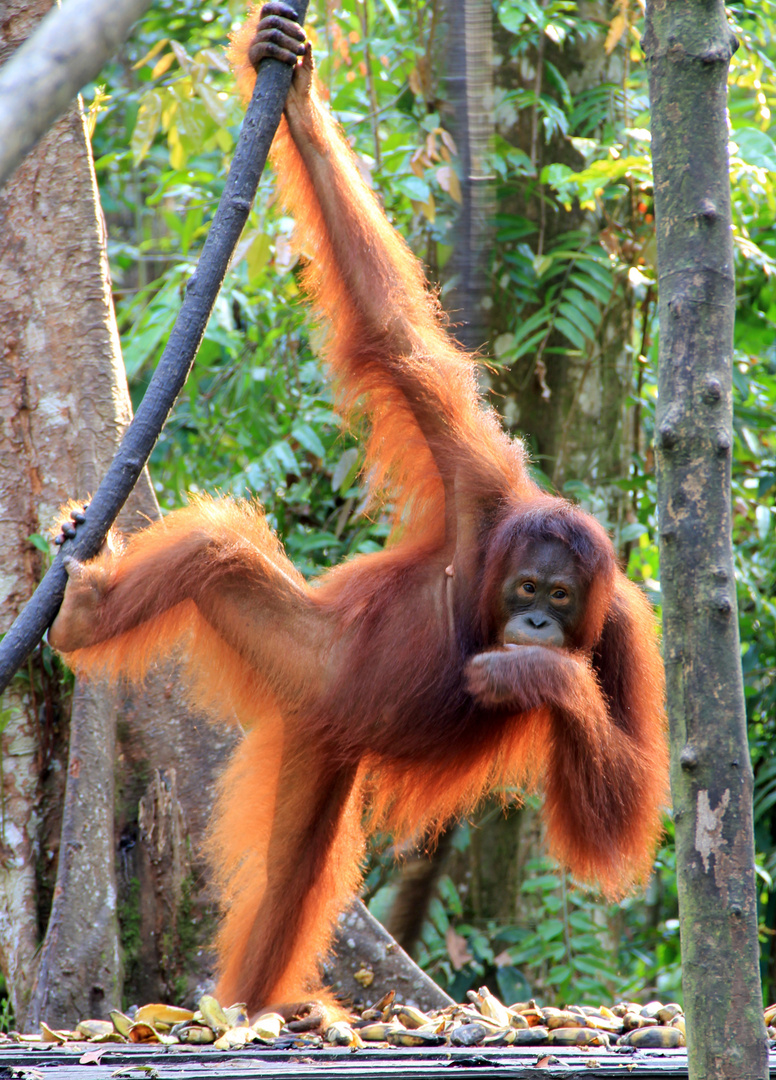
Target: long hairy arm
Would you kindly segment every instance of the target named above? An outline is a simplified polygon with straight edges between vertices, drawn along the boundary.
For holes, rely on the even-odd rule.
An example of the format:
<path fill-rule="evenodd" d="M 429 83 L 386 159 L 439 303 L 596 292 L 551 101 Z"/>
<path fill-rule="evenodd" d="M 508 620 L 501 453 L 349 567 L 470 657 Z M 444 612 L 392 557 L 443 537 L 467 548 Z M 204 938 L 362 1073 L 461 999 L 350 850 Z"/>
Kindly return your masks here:
<path fill-rule="evenodd" d="M 438 521 L 444 485 L 452 485 L 461 465 L 477 476 L 476 485 L 483 498 L 524 482 L 524 450 L 505 437 L 493 413 L 484 408 L 478 392 L 473 361 L 444 331 L 439 306 L 428 291 L 421 266 L 388 221 L 373 192 L 367 186 L 343 134 L 321 103 L 308 50 L 296 68 L 282 126 L 272 151 L 283 200 L 297 222 L 297 244 L 307 263 L 304 280 L 316 307 L 331 328 L 324 355 L 335 376 L 344 410 L 367 409 L 372 435 L 367 449 L 368 467 L 376 485 L 388 486 L 399 513 L 410 495 L 415 508 L 428 500 Z M 277 2 L 255 13 L 232 42 L 231 59 L 242 90 L 249 93 L 254 77 L 253 61 L 261 55 L 277 55 L 255 36 L 261 14 L 284 10 Z"/>

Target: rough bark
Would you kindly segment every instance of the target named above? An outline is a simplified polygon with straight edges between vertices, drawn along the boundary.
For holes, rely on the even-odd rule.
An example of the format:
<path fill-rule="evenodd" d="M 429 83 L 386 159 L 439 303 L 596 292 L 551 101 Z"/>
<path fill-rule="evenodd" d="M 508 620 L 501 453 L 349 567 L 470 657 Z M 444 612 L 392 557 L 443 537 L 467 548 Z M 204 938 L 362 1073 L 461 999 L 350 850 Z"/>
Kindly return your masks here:
<path fill-rule="evenodd" d="M 731 542 L 732 354 L 734 287 L 727 146 L 726 100 L 728 64 L 736 43 L 728 27 L 722 0 L 654 0 L 648 7 L 644 47 L 650 71 L 659 283 L 660 357 L 657 445 L 665 651 L 672 758 L 671 779 L 675 813 L 684 992 L 691 1078 L 767 1077 L 768 1065 L 759 976 L 752 812 L 752 772 L 748 753 Z"/>
<path fill-rule="evenodd" d="M 537 919 L 535 895 L 521 894 L 521 885 L 527 879 L 526 863 L 546 852 L 546 843 L 540 814 L 533 808 L 525 806 L 504 808 L 496 803 L 472 832 L 469 847 L 461 860 L 465 867 L 465 881 L 468 887 L 466 899 L 466 920 L 479 925 L 493 919 L 497 925 L 525 925 Z"/>
<path fill-rule="evenodd" d="M 40 955 L 36 980 L 24 1030 L 36 1030 L 41 1019 L 54 1023 L 72 1023 L 83 1017 L 107 1017 L 108 1011 L 121 1005 L 121 960 L 119 952 L 113 825 L 114 787 L 115 700 L 106 688 L 82 681 L 76 687 L 71 718 L 69 764 L 56 885 L 45 940 Z"/>
<path fill-rule="evenodd" d="M 6 589 L 2 605 L 2 629 L 6 629 L 32 591 L 40 568 L 29 534 L 44 532 L 68 491 L 85 493 L 95 481 L 94 440 L 100 430 L 109 441 L 130 406 L 109 385 L 117 380 L 115 329 L 104 318 L 109 306 L 105 264 L 100 261 L 101 240 L 82 118 L 74 109 L 45 138 L 0 195 L 0 323 L 3 329 L 0 495 L 4 520 L 2 566 L 15 585 Z M 4 840 L 12 855 L 4 860 L 0 889 L 6 918 L 0 931 L 0 955 L 17 1017 L 23 1018 L 37 965 L 34 959 L 40 913 L 35 880 L 36 849 L 41 840 L 36 815 L 41 771 L 57 767 L 41 750 L 39 722 L 32 708 L 34 689 L 31 681 L 19 693 L 19 679 L 8 693 L 16 706 L 2 743 L 6 780 L 3 793 L 8 810 Z M 100 843 L 81 844 L 80 832 L 66 834 L 55 897 L 65 888 L 66 867 L 95 878 L 83 891 L 82 926 L 92 926 L 92 903 L 112 906 L 114 924 L 105 941 L 92 934 L 95 958 L 104 954 L 115 965 L 107 983 L 118 982 L 113 865 L 112 734 L 100 696 L 78 695 L 73 721 L 79 731 L 68 777 L 70 810 L 80 803 L 96 835 L 107 838 L 109 859 Z M 22 33 L 49 4 L 18 4 L 9 25 Z M 95 759 L 88 788 L 78 791 L 79 761 L 84 743 L 89 743 Z M 77 408 L 79 393 L 91 388 L 86 411 Z M 90 950 L 80 931 L 83 957 Z M 13 767 L 13 787 L 7 783 Z"/>
<path fill-rule="evenodd" d="M 192 1004 L 212 977 L 214 957 L 209 947 L 216 922 L 215 899 L 208 888 L 208 869 L 201 852 L 214 798 L 215 783 L 239 737 L 234 728 L 214 724 L 185 708 L 185 695 L 174 670 L 164 670 L 145 684 L 141 693 L 133 687 L 121 687 L 118 705 L 116 831 L 118 842 L 117 874 L 124 955 L 124 998 L 133 1003 L 155 1000 Z"/>
<path fill-rule="evenodd" d="M 356 900 L 341 916 L 334 944 L 335 952 L 324 972 L 324 978 L 341 1000 L 365 1007 L 373 1006 L 388 990 L 394 989 L 398 1000 L 428 1010 L 445 1007 L 453 1003 L 451 998 L 418 967 L 360 901 Z"/>

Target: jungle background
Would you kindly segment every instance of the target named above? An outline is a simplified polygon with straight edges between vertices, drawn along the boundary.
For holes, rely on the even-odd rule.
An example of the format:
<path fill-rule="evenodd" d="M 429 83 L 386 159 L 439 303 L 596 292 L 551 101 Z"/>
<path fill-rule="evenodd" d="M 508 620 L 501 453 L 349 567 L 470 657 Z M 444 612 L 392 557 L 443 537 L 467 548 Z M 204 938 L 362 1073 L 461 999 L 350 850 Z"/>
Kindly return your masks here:
<path fill-rule="evenodd" d="M 527 438 L 539 481 L 579 502 L 609 529 L 631 577 L 645 587 L 659 614 L 660 594 L 652 440 L 658 336 L 647 86 L 639 45 L 644 10 L 638 1 L 512 0 L 445 5 L 443 0 L 352 0 L 347 8 L 313 0 L 307 18 L 321 80 L 369 179 L 394 223 L 422 259 L 460 336 L 488 357 L 483 383 L 510 431 Z M 151 479 L 162 512 L 181 505 L 190 490 L 259 497 L 293 561 L 310 577 L 337 560 L 381 546 L 388 530 L 379 512 L 367 506 L 356 432 L 343 432 L 315 352 L 320 332 L 309 320 L 288 239 L 293 225 L 276 202 L 271 175 L 266 176 L 186 388 L 150 460 Z M 126 46 L 84 97 L 107 233 L 113 291 L 132 398 L 140 400 L 177 312 L 223 184 L 242 115 L 224 59 L 223 42 L 244 13 L 243 1 L 157 0 Z M 681 1001 L 681 970 L 671 821 L 645 893 L 611 906 L 566 878 L 543 853 L 538 804 L 530 797 L 521 809 L 488 804 L 475 819 L 452 826 L 435 863 L 432 896 L 413 954 L 456 1000 L 485 981 L 508 1002 L 535 995 L 546 1004 L 652 996 Z M 776 278 L 776 146 L 771 112 L 776 98 L 776 5 L 746 0 L 728 6 L 739 45 L 730 76 L 731 172 L 738 300 L 735 359 L 734 539 L 750 742 L 755 771 L 755 823 L 761 911 L 762 972 L 766 1000 L 776 997 L 776 756 L 776 616 L 774 501 L 776 494 Z M 364 899 L 390 927 L 402 883 L 417 865 L 412 853 L 386 848 L 370 854 Z M 139 961 L 131 880 L 119 912 L 127 972 Z M 38 661 L 63 702 L 71 687 L 44 645 Z"/>

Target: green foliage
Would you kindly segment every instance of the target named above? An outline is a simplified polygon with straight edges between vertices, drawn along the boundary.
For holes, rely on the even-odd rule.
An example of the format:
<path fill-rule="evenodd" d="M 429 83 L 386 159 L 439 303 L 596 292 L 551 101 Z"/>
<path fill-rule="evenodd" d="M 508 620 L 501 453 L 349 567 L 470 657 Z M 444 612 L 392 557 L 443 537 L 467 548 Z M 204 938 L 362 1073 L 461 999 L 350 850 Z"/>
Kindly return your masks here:
<path fill-rule="evenodd" d="M 13 1031 L 16 1027 L 16 1022 L 10 997 L 8 995 L 7 984 L 5 976 L 0 973 L 0 1032 L 7 1033 Z"/>
<path fill-rule="evenodd" d="M 466 901 L 450 876 L 441 879 L 438 898 L 432 902 L 429 921 L 425 927 L 420 957 L 421 963 L 456 1000 L 463 1000 L 467 991 L 486 983 L 507 1002 L 536 997 L 546 1004 L 559 1005 L 576 1002 L 607 1003 L 652 993 L 666 1000 L 681 1000 L 678 928 L 673 845 L 660 851 L 646 899 L 629 897 L 616 906 L 602 903 L 598 895 L 573 884 L 546 856 L 527 862 L 518 901 L 523 917 L 518 925 L 495 924 L 475 925 L 465 920 Z M 451 934 L 458 940 L 451 945 Z"/>
<path fill-rule="evenodd" d="M 504 268 L 497 285 L 508 297 L 521 296 L 527 304 L 542 305 L 524 320 L 516 320 L 515 330 L 502 333 L 494 343 L 494 355 L 501 364 L 510 365 L 527 354 L 539 355 L 554 329 L 565 338 L 564 350 L 585 353 L 594 348 L 600 332 L 603 311 L 612 294 L 614 281 L 607 254 L 587 234 L 576 232 L 559 236 L 550 252 L 536 256 L 527 243 L 521 243 L 504 254 Z M 497 241 L 508 243 L 514 236 L 517 222 L 510 216 L 497 235 Z"/>

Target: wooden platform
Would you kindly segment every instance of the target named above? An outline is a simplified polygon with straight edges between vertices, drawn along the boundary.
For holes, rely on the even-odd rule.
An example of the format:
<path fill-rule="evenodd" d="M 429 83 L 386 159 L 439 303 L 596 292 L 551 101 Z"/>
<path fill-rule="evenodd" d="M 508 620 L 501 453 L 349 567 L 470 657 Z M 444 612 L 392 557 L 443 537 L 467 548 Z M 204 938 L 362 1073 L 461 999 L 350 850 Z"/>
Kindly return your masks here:
<path fill-rule="evenodd" d="M 464 1073 L 481 1080 L 537 1078 L 635 1078 L 639 1080 L 670 1080 L 688 1077 L 686 1050 L 660 1050 L 549 1048 L 506 1048 L 475 1051 L 459 1047 L 441 1050 L 380 1049 L 266 1050 L 253 1048 L 230 1052 L 182 1046 L 149 1048 L 141 1046 L 107 1045 L 98 1062 L 80 1063 L 85 1051 L 93 1055 L 98 1046 L 79 1046 L 3 1047 L 0 1051 L 0 1080 L 189 1080 L 299 1080 L 313 1076 L 331 1080 L 412 1080 L 459 1077 Z M 770 1075 L 776 1078 L 776 1052 L 771 1052 Z M 537 1062 L 547 1058 L 547 1065 L 537 1069 Z"/>

